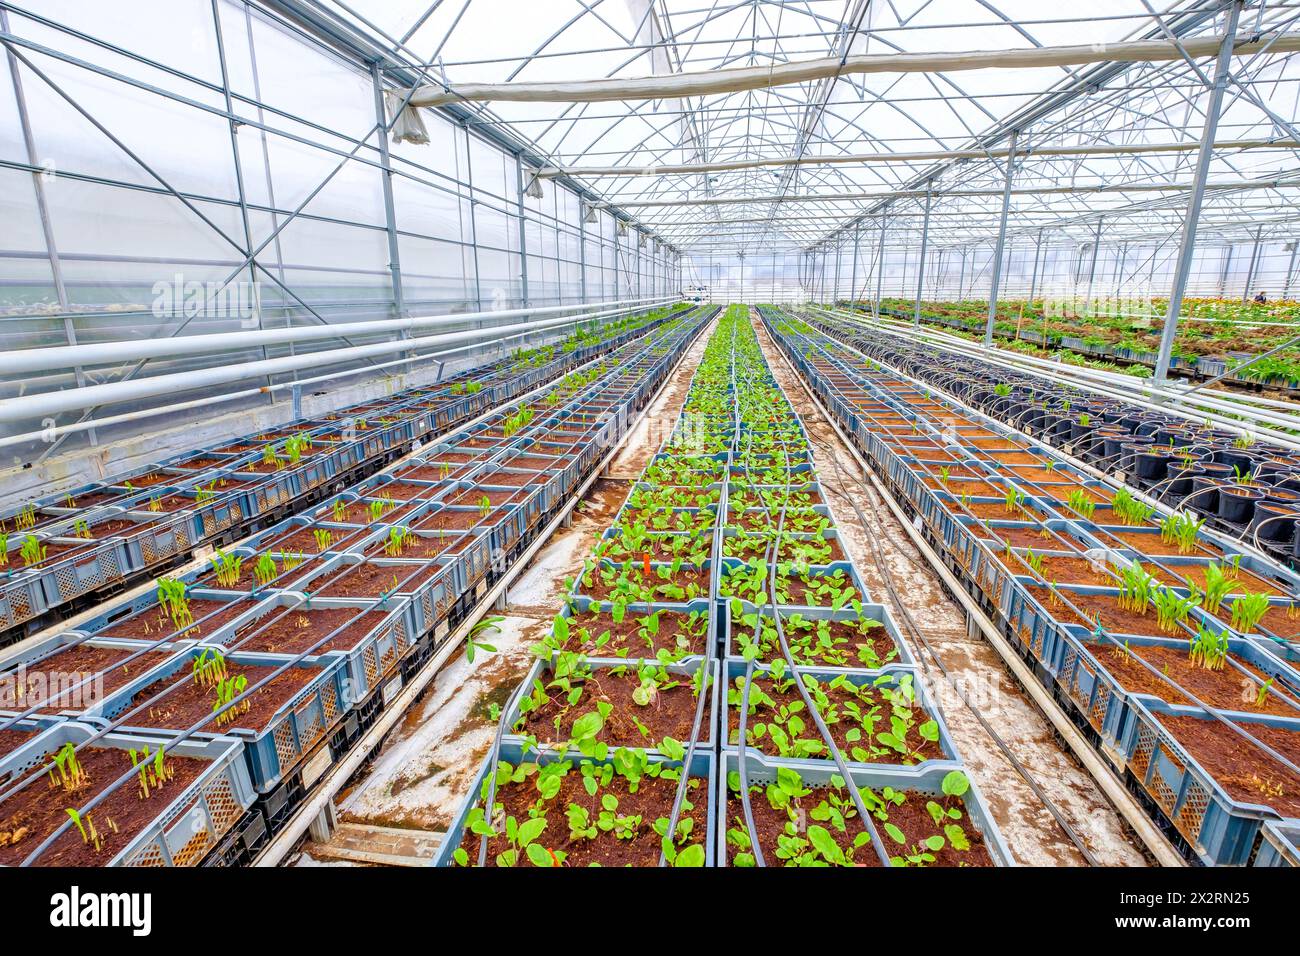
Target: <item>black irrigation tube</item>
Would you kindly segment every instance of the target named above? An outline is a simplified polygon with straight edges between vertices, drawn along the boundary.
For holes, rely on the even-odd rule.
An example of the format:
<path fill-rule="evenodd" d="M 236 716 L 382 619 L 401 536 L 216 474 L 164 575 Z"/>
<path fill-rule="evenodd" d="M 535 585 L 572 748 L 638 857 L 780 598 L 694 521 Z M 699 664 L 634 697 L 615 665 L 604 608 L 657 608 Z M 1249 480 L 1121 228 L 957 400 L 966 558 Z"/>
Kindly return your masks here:
<path fill-rule="evenodd" d="M 845 788 L 849 791 L 875 853 L 883 866 L 890 867 L 890 861 L 871 816 L 867 811 L 855 780 L 819 711 L 803 683 L 801 669 L 795 662 L 785 637 L 776 584 L 776 561 L 769 562 L 768 594 L 780 648 L 794 678 L 794 684 L 818 731 L 828 746 L 838 770 L 843 776 Z M 779 555 L 784 522 L 788 507 L 791 483 L 789 444 L 781 428 L 772 430 L 784 449 L 786 485 L 776 533 L 769 545 Z M 751 828 L 751 838 L 757 862 L 763 865 L 749 806 L 747 781 L 742 768 L 741 788 L 747 826 Z M 745 695 L 741 710 L 742 715 L 747 714 L 749 689 L 752 683 L 753 661 L 747 665 Z M 742 721 L 738 741 L 738 767 L 744 768 L 745 726 Z M 756 628 L 756 639 L 762 628 L 762 610 L 760 606 Z M 793 415 L 793 407 L 773 377 L 774 387 L 782 394 Z M 753 484 L 747 455 L 745 462 L 746 475 Z M 767 367 L 759 350 L 759 360 Z"/>
<path fill-rule="evenodd" d="M 357 618 L 353 617 L 334 629 L 310 647 L 279 666 L 274 671 L 248 687 L 239 695 L 175 736 L 168 735 L 165 746 L 174 746 L 189 739 L 204 726 L 236 706 L 284 672 L 301 662 L 348 627 Z M 102 802 L 121 785 L 138 774 L 138 768 L 132 767 L 79 809 L 78 814 L 87 814 Z M 69 819 L 56 828 L 22 862 L 21 866 L 28 866 L 53 845 L 55 841 L 73 826 L 74 822 L 69 814 Z M 0 793 L 0 803 L 16 794 L 44 775 L 55 765 L 51 762 L 31 770 L 13 786 Z M 74 750 L 78 751 L 115 731 L 126 715 L 109 723 L 76 746 Z M 139 712 L 181 685 L 183 680 L 163 689 L 152 698 L 130 709 L 127 714 Z M 595 390 L 597 382 L 589 383 L 587 391 Z M 576 393 L 571 402 L 579 400 Z"/>
<path fill-rule="evenodd" d="M 1185 690 L 1172 679 L 1160 672 L 1138 656 L 1130 655 L 1138 663 L 1155 676 L 1164 681 L 1195 704 L 1205 710 L 1212 718 L 1228 727 L 1239 736 L 1243 738 L 1250 744 L 1257 747 L 1289 769 L 1300 775 L 1300 768 L 1266 744 L 1259 740 L 1216 708 L 1203 702 L 1193 694 Z M 1086 616 L 1065 597 L 1060 594 L 1049 582 L 1049 588 L 1065 606 L 1086 620 Z M 1124 645 L 1099 626 L 1093 636 L 1111 643 L 1124 650 Z M 895 409 L 898 413 L 916 418 L 917 416 L 898 407 L 898 403 L 890 398 L 882 398 L 878 393 L 878 398 Z M 977 544 L 996 560 L 992 551 L 976 539 Z M 1021 555 L 1013 555 L 1028 567 L 1027 563 Z M 1035 523 L 1042 525 L 1044 530 L 1048 530 L 1041 520 L 1034 518 Z M 833 341 L 836 341 L 824 331 L 817 334 L 825 335 Z M 874 390 L 883 393 L 883 389 L 873 385 Z M 929 469 L 925 468 L 927 476 L 934 477 Z M 1037 487 L 1036 483 L 1026 481 L 1032 487 Z M 879 361 L 872 359 L 873 363 L 879 365 Z M 933 429 L 933 424 L 926 422 L 928 426 Z M 1184 630 L 1190 630 L 1184 625 Z M 963 510 L 967 510 L 963 504 Z"/>

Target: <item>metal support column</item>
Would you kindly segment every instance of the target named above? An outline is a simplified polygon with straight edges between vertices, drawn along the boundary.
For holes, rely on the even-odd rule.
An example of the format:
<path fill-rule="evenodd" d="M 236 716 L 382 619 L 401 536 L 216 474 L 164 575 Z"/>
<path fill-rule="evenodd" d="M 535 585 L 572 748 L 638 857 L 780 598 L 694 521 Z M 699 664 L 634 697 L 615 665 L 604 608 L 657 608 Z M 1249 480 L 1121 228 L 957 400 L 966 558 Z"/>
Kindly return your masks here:
<path fill-rule="evenodd" d="M 1040 229 L 1037 236 L 1035 247 L 1034 259 L 1028 296 L 1028 301 L 1032 307 L 1037 287 L 1037 283 L 1042 246 L 1043 230 Z"/>
<path fill-rule="evenodd" d="M 1172 290 L 1170 295 L 1156 363 L 1155 382 L 1159 384 L 1166 381 L 1182 303 L 1190 273 L 1195 246 L 1197 225 L 1200 215 L 1221 110 L 1223 95 L 1231 65 L 1231 55 L 1243 2 L 1237 0 L 1228 8 L 1225 28 L 1217 57 L 1213 82 L 1205 112 L 1205 119 L 1191 194 L 1186 212 Z"/>
<path fill-rule="evenodd" d="M 1094 287 L 1095 275 L 1101 236 L 1104 221 L 1103 217 L 1098 217 L 1097 223 L 1092 244 L 1086 288 L 1086 292 L 1081 314 L 1086 318 L 1090 310 Z"/>
<path fill-rule="evenodd" d="M 914 306 L 914 326 L 920 327 L 921 307 L 928 242 L 928 234 L 932 201 L 932 181 L 928 181 L 926 186 L 923 225 L 918 266 L 917 288 Z"/>
<path fill-rule="evenodd" d="M 388 122 L 384 103 L 382 80 L 377 62 L 372 64 L 371 69 L 376 115 L 376 121 L 381 127 L 378 137 L 379 143 L 384 206 L 387 235 L 389 264 L 394 304 L 394 315 L 403 318 L 406 314 L 400 264 L 400 248 L 397 229 L 388 136 L 385 130 Z"/>
<path fill-rule="evenodd" d="M 876 266 L 877 279 L 875 299 L 873 305 L 873 316 L 879 319 L 883 282 L 885 247 L 885 235 L 886 223 L 885 214 L 888 210 L 888 205 L 881 212 L 879 243 Z"/>
<path fill-rule="evenodd" d="M 1012 179 L 1018 135 L 1018 131 L 1013 131 L 1010 137 L 1008 152 L 1005 161 L 1004 186 L 1002 199 L 999 229 L 993 256 L 991 285 L 984 341 L 985 348 L 992 346 L 1000 284 L 1012 185 Z"/>
<path fill-rule="evenodd" d="M 531 305 L 527 261 L 526 222 L 524 196 L 523 169 L 521 157 L 515 153 L 516 169 L 517 203 L 517 211 L 519 223 L 519 249 L 520 261 L 521 305 L 526 308 Z"/>
<path fill-rule="evenodd" d="M 1253 244 L 1251 258 L 1241 298 L 1243 306 L 1250 298 L 1250 292 L 1257 274 L 1261 248 L 1262 227 L 1257 227 Z"/>

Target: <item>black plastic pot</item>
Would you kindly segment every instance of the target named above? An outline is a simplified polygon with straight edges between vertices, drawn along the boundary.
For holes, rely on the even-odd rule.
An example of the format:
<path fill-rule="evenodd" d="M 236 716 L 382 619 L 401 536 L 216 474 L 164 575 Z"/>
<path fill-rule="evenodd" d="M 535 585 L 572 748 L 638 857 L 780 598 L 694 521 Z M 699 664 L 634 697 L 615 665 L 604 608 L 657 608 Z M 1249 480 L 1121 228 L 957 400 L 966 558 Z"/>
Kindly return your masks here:
<path fill-rule="evenodd" d="M 1221 463 L 1226 465 L 1231 469 L 1236 469 L 1236 472 L 1242 475 L 1253 472 L 1258 463 L 1256 456 L 1249 451 L 1232 447 L 1224 448 L 1219 459 Z"/>
<path fill-rule="evenodd" d="M 1166 467 L 1164 493 L 1161 497 L 1170 500 L 1179 500 L 1188 495 L 1193 489 L 1193 478 L 1198 475 L 1205 475 L 1204 470 L 1197 464 L 1185 465 L 1181 459 L 1166 460 Z"/>
<path fill-rule="evenodd" d="M 1258 539 L 1284 545 L 1293 541 L 1296 531 L 1297 519 L 1300 515 L 1295 507 L 1264 501 L 1256 503 L 1255 512 L 1250 525 L 1250 531 L 1258 533 Z"/>
<path fill-rule="evenodd" d="M 1140 480 L 1147 481 L 1163 480 L 1166 476 L 1169 457 L 1163 446 L 1152 446 L 1154 450 L 1137 454 L 1129 470 Z"/>
<path fill-rule="evenodd" d="M 1184 507 L 1188 507 L 1206 516 L 1215 516 L 1218 512 L 1220 487 L 1231 482 L 1230 470 L 1219 464 L 1203 464 L 1199 466 L 1200 473 L 1192 476 L 1193 487 L 1182 503 Z"/>
<path fill-rule="evenodd" d="M 1263 500 L 1263 494 L 1257 490 L 1238 487 L 1224 487 L 1219 490 L 1217 513 L 1218 517 L 1234 525 L 1248 525 L 1253 518 L 1257 504 Z"/>

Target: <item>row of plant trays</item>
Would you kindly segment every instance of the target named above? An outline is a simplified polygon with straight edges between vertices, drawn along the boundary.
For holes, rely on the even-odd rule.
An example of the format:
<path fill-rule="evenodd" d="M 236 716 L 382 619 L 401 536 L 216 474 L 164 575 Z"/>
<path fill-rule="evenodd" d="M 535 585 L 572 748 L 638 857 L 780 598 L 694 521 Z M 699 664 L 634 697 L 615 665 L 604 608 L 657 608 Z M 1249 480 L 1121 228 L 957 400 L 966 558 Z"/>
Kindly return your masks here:
<path fill-rule="evenodd" d="M 1231 632 L 1219 618 L 1191 609 L 1184 617 L 1201 622 L 1221 643 L 1222 663 L 1215 669 L 1187 664 L 1188 639 L 1175 639 L 1133 610 L 1118 615 L 1112 605 L 1122 589 L 1086 583 L 1043 583 L 1062 558 L 1082 564 L 1131 558 L 1152 560 L 1137 541 L 1121 551 L 1105 548 L 1114 537 L 1103 525 L 1063 516 L 1051 497 L 1016 503 L 1016 520 L 990 520 L 958 512 L 979 500 L 955 497 L 920 480 L 898 481 L 900 474 L 934 475 L 925 462 L 879 438 L 864 442 L 860 436 L 879 420 L 868 408 L 874 404 L 885 422 L 911 408 L 933 406 L 950 422 L 971 415 L 857 361 L 836 359 L 823 339 L 815 344 L 827 349 L 821 365 L 807 358 L 800 362 L 804 374 L 844 423 L 918 515 L 931 538 L 942 544 L 950 565 L 1034 664 L 1041 680 L 1093 735 L 1098 745 L 1154 803 L 1204 863 L 1237 864 L 1247 862 L 1264 819 L 1295 815 L 1286 795 L 1289 771 L 1259 751 L 1255 800 L 1230 766 L 1241 758 L 1243 741 L 1204 732 L 1208 723 L 1188 724 L 1182 718 L 1210 716 L 1161 682 L 1176 667 L 1176 680 L 1216 708 L 1228 721 L 1270 738 L 1284 753 L 1299 754 L 1300 711 L 1295 708 L 1300 677 L 1271 642 Z M 1253 558 L 1244 572 L 1286 587 L 1290 577 L 1283 569 Z M 778 335 L 797 362 L 815 342 L 788 326 Z M 955 438 L 943 447 L 968 463 L 976 457 Z M 1191 592 L 1182 578 L 1172 593 L 1184 598 Z M 1177 719 L 1178 734 L 1171 734 L 1162 723 Z M 1231 545 L 1217 541 L 1213 546 L 1226 555 Z M 1153 675 L 1139 660 L 1159 668 Z M 1042 573 L 1030 566 L 1034 555 Z"/>
<path fill-rule="evenodd" d="M 719 827 L 719 860 L 725 865 L 754 866 L 753 838 L 741 812 L 739 763 L 744 760 L 756 835 L 767 864 L 879 865 L 876 853 L 862 845 L 867 829 L 844 814 L 853 804 L 838 765 L 809 713 L 795 681 L 801 681 L 851 774 L 894 865 L 1009 866 L 1012 861 L 977 789 L 967 776 L 940 711 L 920 680 L 911 654 L 886 608 L 874 603 L 840 544 L 830 509 L 807 456 L 808 440 L 800 425 L 793 452 L 804 460 L 789 470 L 732 469 L 724 543 L 748 538 L 740 556 L 726 558 L 720 597 L 728 690 L 723 710 L 724 746 L 720 753 L 719 800 L 726 824 Z M 776 607 L 771 604 L 761 544 L 775 536 L 774 521 L 782 499 L 789 503 L 776 558 L 779 565 Z M 778 420 L 797 417 L 763 361 L 763 387 L 771 394 Z M 778 613 L 795 666 L 792 670 L 778 647 L 775 618 Z M 749 678 L 744 756 L 739 746 L 739 722 Z M 738 441 L 732 457 L 744 454 Z"/>
<path fill-rule="evenodd" d="M 1121 401 L 1092 400 L 1078 390 L 934 349 L 920 351 L 910 344 L 863 335 L 836 323 L 824 323 L 818 328 L 851 340 L 872 355 L 905 369 L 913 376 L 946 389 L 993 416 L 1072 453 L 1125 482 L 1200 515 L 1221 532 L 1254 543 L 1273 556 L 1300 568 L 1300 455 L 1237 434 L 1139 408 Z M 983 377 L 1006 379 L 995 385 Z"/>
<path fill-rule="evenodd" d="M 327 768 L 350 748 L 458 620 L 481 596 L 493 543 L 522 546 L 521 536 L 495 537 L 503 526 L 522 527 L 526 536 L 536 534 L 535 521 L 515 525 L 509 515 L 532 513 L 528 503 L 575 477 L 571 462 L 585 460 L 588 474 L 596 462 L 586 449 L 608 443 L 628 421 L 627 408 L 643 405 L 698 327 L 698 321 L 683 324 L 649 345 L 634 346 L 613 372 L 577 383 L 553 415 L 583 426 L 552 468 L 520 474 L 542 476 L 507 490 L 531 489 L 521 500 L 502 503 L 503 517 L 445 537 L 449 548 L 411 560 L 368 557 L 374 543 L 390 538 L 397 522 L 334 523 L 338 530 L 355 530 L 313 556 L 276 546 L 306 522 L 291 518 L 181 579 L 166 579 L 158 594 L 122 602 L 89 621 L 84 629 L 25 644 L 5 661 L 6 676 L 29 691 L 0 713 L 0 723 L 21 727 L 32 721 L 80 726 L 133 739 L 181 741 L 165 752 L 226 740 L 245 784 L 238 806 L 188 848 L 164 840 L 157 849 L 112 856 L 112 863 L 192 864 L 215 846 L 221 859 L 247 859 L 233 841 L 261 840 L 289 815 Z M 484 440 L 498 417 L 429 452 L 428 460 L 462 446 L 473 450 L 455 463 L 467 474 L 484 473 L 520 452 L 536 453 L 536 436 L 527 431 L 502 442 Z M 464 491 L 465 478 L 447 478 L 416 495 L 400 519 L 443 508 L 440 493 Z M 83 675 L 89 695 L 75 685 L 41 691 L 27 680 L 55 672 Z M 365 579 L 358 594 L 321 595 L 371 563 L 384 570 Z M 318 512 L 333 516 L 336 501 L 346 510 L 364 501 L 363 520 L 371 517 L 369 498 L 348 492 L 324 504 Z M 223 700 L 236 702 L 215 728 L 208 720 Z M 400 501 L 385 493 L 374 516 L 398 509 Z M 397 567 L 411 572 L 391 588 L 383 580 Z M 191 619 L 173 617 L 178 592 Z M 170 819 L 164 814 L 157 824 L 170 833 Z M 386 488 L 382 474 L 366 484 Z M 99 849 L 90 859 L 107 862 Z M 531 432 L 551 429 L 545 421 Z"/>
<path fill-rule="evenodd" d="M 712 865 L 714 738 L 718 706 L 712 569 L 725 454 L 686 459 L 662 450 L 650 462 L 572 584 L 548 636 L 533 649 L 538 659 L 503 709 L 500 744 L 489 753 L 434 862 L 441 866 L 477 866 L 481 849 L 488 865 L 655 865 L 683 772 L 687 777 L 679 839 L 672 842 L 673 865 Z M 501 812 L 485 821 L 483 806 L 491 789 Z M 678 447 L 682 418 L 663 448 Z M 695 727 L 701 694 L 706 695 L 700 727 Z"/>
<path fill-rule="evenodd" d="M 0 633 L 15 630 L 70 602 L 179 558 L 204 542 L 230 537 L 335 482 L 378 464 L 427 435 L 442 432 L 624 344 L 688 310 L 667 310 L 604 343 L 564 353 L 560 359 L 519 372 L 521 358 L 505 359 L 472 370 L 436 386 L 410 389 L 385 400 L 358 404 L 320 418 L 294 421 L 269 432 L 202 449 L 188 450 L 124 476 L 27 503 L 0 517 L 0 553 L 5 561 L 0 579 Z"/>
<path fill-rule="evenodd" d="M 1135 363 L 1155 367 L 1158 353 L 1111 344 L 1096 344 L 1086 341 L 1083 337 L 1050 333 L 1045 336 L 1038 329 L 1030 327 L 1010 329 L 1000 327 L 1003 322 L 1015 321 L 1014 317 L 1003 314 L 993 332 L 996 338 L 1012 341 L 1019 339 L 1050 348 L 1060 348 L 1112 362 Z M 1271 386 L 1293 389 L 1300 387 L 1300 381 L 1281 375 L 1262 378 L 1238 374 L 1228 361 L 1201 356 L 1187 357 L 1173 354 L 1170 359 L 1170 368 L 1203 379 L 1223 377 L 1237 384 L 1250 387 Z M 968 321 L 922 311 L 921 319 L 927 323 L 945 326 L 966 333 L 983 331 L 987 305 L 978 310 L 976 316 Z M 881 313 L 908 320 L 914 317 L 912 309 L 887 308 L 882 304 Z M 1231 355 L 1240 364 L 1255 358 L 1255 352 L 1236 352 Z M 870 313 L 873 307 L 859 303 L 852 306 L 859 311 Z M 1024 316 L 1030 324 L 1041 323 L 1041 316 Z"/>

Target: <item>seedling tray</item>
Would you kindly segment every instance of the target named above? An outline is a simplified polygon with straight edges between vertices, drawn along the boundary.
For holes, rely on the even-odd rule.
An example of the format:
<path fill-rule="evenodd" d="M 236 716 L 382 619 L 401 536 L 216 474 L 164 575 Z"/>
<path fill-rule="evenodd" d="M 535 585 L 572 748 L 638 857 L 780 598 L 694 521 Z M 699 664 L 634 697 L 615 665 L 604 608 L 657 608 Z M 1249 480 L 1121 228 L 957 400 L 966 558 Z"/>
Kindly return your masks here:
<path fill-rule="evenodd" d="M 938 745 L 944 755 L 936 760 L 961 761 L 940 709 L 917 672 L 909 666 L 893 665 L 874 670 L 856 670 L 835 668 L 799 667 L 798 674 L 811 676 L 823 685 L 841 676 L 855 685 L 897 687 L 899 679 L 905 675 L 911 675 L 915 692 L 914 707 L 938 724 Z M 722 696 L 722 712 L 719 732 L 723 737 L 722 748 L 728 752 L 738 752 L 738 743 L 731 741 L 732 724 L 738 728 L 740 706 L 731 704 L 728 694 Z M 747 669 L 747 662 L 729 657 L 725 665 L 728 692 L 734 687 L 737 678 L 743 677 Z M 768 761 L 779 763 L 794 760 L 803 762 L 835 764 L 829 750 L 824 757 L 787 758 L 774 754 L 763 754 Z M 873 767 L 878 766 L 921 766 L 932 761 L 911 764 L 854 761 L 847 749 L 840 748 L 844 759 L 851 766 Z M 810 715 L 800 714 L 806 726 L 802 736 L 822 740 Z M 756 681 L 770 677 L 770 665 L 754 665 L 755 688 L 762 686 Z M 882 702 L 879 726 L 883 731 L 889 728 L 888 705 Z M 764 718 L 751 716 L 747 725 L 752 727 L 754 720 Z M 747 745 L 747 751 L 759 752 L 751 745 Z M 787 676 L 794 677 L 793 672 L 786 668 Z"/>
<path fill-rule="evenodd" d="M 1248 862 L 1263 822 L 1282 818 L 1277 811 L 1261 803 L 1236 800 L 1207 772 L 1160 722 L 1163 717 L 1174 716 L 1210 720 L 1207 713 L 1197 708 L 1176 707 L 1152 698 L 1135 699 L 1123 746 L 1128 771 L 1153 800 L 1206 865 L 1242 865 Z M 1233 720 L 1249 732 L 1253 727 L 1268 726 L 1300 732 L 1300 720 L 1267 716 L 1237 717 Z M 1242 740 L 1240 750 L 1243 760 L 1254 754 L 1264 761 L 1268 757 Z"/>
<path fill-rule="evenodd" d="M 702 779 L 702 786 L 695 791 L 695 802 L 706 801 L 705 866 L 713 866 L 717 839 L 716 830 L 717 813 L 714 765 L 714 755 L 703 748 L 697 747 L 688 768 L 688 776 Z M 458 813 L 447 830 L 431 865 L 437 867 L 455 866 L 453 855 L 464 839 L 466 821 L 472 808 L 486 797 L 485 783 L 493 762 L 490 752 L 485 758 L 469 791 L 470 799 L 465 800 Z M 513 765 L 525 762 L 552 763 L 559 759 L 557 754 L 548 752 L 526 758 L 517 744 L 503 742 L 499 750 L 500 759 Z M 650 756 L 650 762 L 679 766 L 683 764 L 658 756 Z M 556 823 L 547 825 L 558 830 L 561 818 L 557 816 Z M 564 808 L 550 807 L 550 813 L 560 813 Z M 470 856 L 471 866 L 477 858 L 473 853 Z M 597 766 L 611 761 L 598 761 Z M 573 760 L 572 754 L 567 759 Z"/>
<path fill-rule="evenodd" d="M 125 751 L 149 747 L 151 751 L 162 746 L 167 756 L 203 760 L 210 764 L 187 787 L 157 802 L 161 812 L 103 865 L 108 866 L 196 866 L 253 804 L 255 797 L 243 757 L 243 742 L 223 735 L 171 744 L 166 737 L 112 732 L 93 742 L 93 748 L 123 750 L 122 771 L 130 766 Z M 94 727 L 75 722 L 64 722 L 54 726 L 0 760 L 0 778 L 12 782 L 25 773 L 46 763 L 49 756 L 68 742 L 76 747 L 97 733 Z M 48 833 L 31 837 L 29 851 L 35 849 Z M 129 779 L 119 786 L 132 789 L 135 783 Z M 29 786 L 41 788 L 45 784 L 38 780 Z M 65 799 L 77 804 L 79 798 L 72 796 Z"/>
<path fill-rule="evenodd" d="M 876 621 L 883 627 L 879 630 L 890 639 L 897 650 L 897 656 L 885 666 L 915 666 L 915 661 L 898 631 L 885 605 L 863 603 L 861 617 Z M 840 621 L 852 621 L 860 619 L 851 608 L 834 611 L 823 608 L 782 608 L 783 620 L 797 614 L 806 619 L 815 620 L 823 618 Z M 723 633 L 725 653 L 728 659 L 742 660 L 740 644 L 733 638 L 733 628 L 745 626 L 732 619 L 731 602 L 718 602 L 724 605 L 723 622 Z M 862 671 L 867 669 L 859 666 L 847 667 L 828 667 L 817 664 L 817 669 L 833 673 Z M 741 606 L 743 614 L 755 613 L 755 606 L 742 601 Z M 766 618 L 771 618 L 770 606 L 761 615 Z"/>
<path fill-rule="evenodd" d="M 696 746 L 712 753 L 715 729 L 718 725 L 719 703 L 718 682 L 719 666 L 717 660 L 709 664 L 708 695 Z M 660 734 L 653 738 L 608 742 L 611 755 L 620 746 L 643 748 L 655 756 L 664 756 L 657 748 L 663 737 L 672 737 L 685 745 L 689 736 L 689 725 L 684 732 Z M 585 662 L 598 674 L 625 667 L 634 676 L 641 661 L 637 658 L 621 659 L 588 657 Z M 536 660 L 521 683 L 525 697 L 531 692 L 534 682 L 540 680 L 545 686 L 553 670 L 553 659 Z M 677 663 L 665 665 L 667 672 L 688 683 L 693 680 L 705 661 L 700 657 L 692 657 Z M 508 728 L 502 739 L 523 748 L 527 745 L 525 736 L 513 729 L 521 714 L 517 701 L 503 716 L 503 727 Z M 565 741 L 543 739 L 547 734 L 538 734 L 540 751 L 560 750 Z M 692 724 L 698 700 L 692 693 L 688 698 L 691 707 L 684 715 L 687 724 Z M 595 708 L 581 705 L 577 709 L 583 713 Z M 576 748 L 570 746 L 568 751 L 571 756 L 578 754 Z M 646 664 L 657 666 L 651 658 Z M 573 713 L 574 719 L 581 714 Z"/>
<path fill-rule="evenodd" d="M 881 792 L 885 787 L 922 794 L 941 794 L 943 777 L 958 767 L 946 762 L 928 762 L 913 768 L 872 765 L 849 765 L 853 785 Z M 796 770 L 805 785 L 815 789 L 829 786 L 832 778 L 842 776 L 833 762 L 817 762 L 773 760 L 747 750 L 746 757 L 746 776 L 750 785 L 763 785 L 776 782 L 778 767 L 785 767 Z M 995 866 L 1017 866 L 1006 846 L 983 796 L 974 780 L 967 773 L 969 788 L 962 798 L 966 821 L 977 829 Z M 733 825 L 732 818 L 740 813 L 739 799 L 733 804 L 729 799 L 727 780 L 730 774 L 739 770 L 738 754 L 727 750 L 721 756 L 715 776 L 718 789 L 714 802 L 722 819 L 714 828 L 717 841 L 715 856 L 718 866 L 729 866 L 726 830 Z M 869 845 L 858 851 L 865 860 L 867 853 L 875 863 L 874 852 Z M 889 850 L 894 847 L 876 824 Z M 770 866 L 780 861 L 768 860 Z"/>
<path fill-rule="evenodd" d="M 1300 868 L 1300 820 L 1287 823 L 1268 821 L 1262 825 L 1262 838 L 1253 865 L 1259 867 L 1281 867 Z"/>
<path fill-rule="evenodd" d="M 218 729 L 212 721 L 189 739 L 205 740 L 226 735 L 244 741 L 249 775 L 257 792 L 268 793 L 316 743 L 327 735 L 356 700 L 346 679 L 346 661 L 339 655 L 308 657 L 294 663 L 292 656 L 233 652 L 225 655 L 227 664 L 277 669 L 288 663 L 291 671 L 308 671 L 307 678 L 275 711 L 261 728 L 240 727 L 237 720 Z M 121 732 L 150 737 L 173 738 L 189 726 L 160 728 L 148 725 L 148 712 L 131 708 L 134 696 L 160 679 L 188 680 L 192 661 L 203 649 L 191 646 L 172 658 L 167 664 L 107 695 L 100 710 L 103 718 L 122 721 Z"/>

